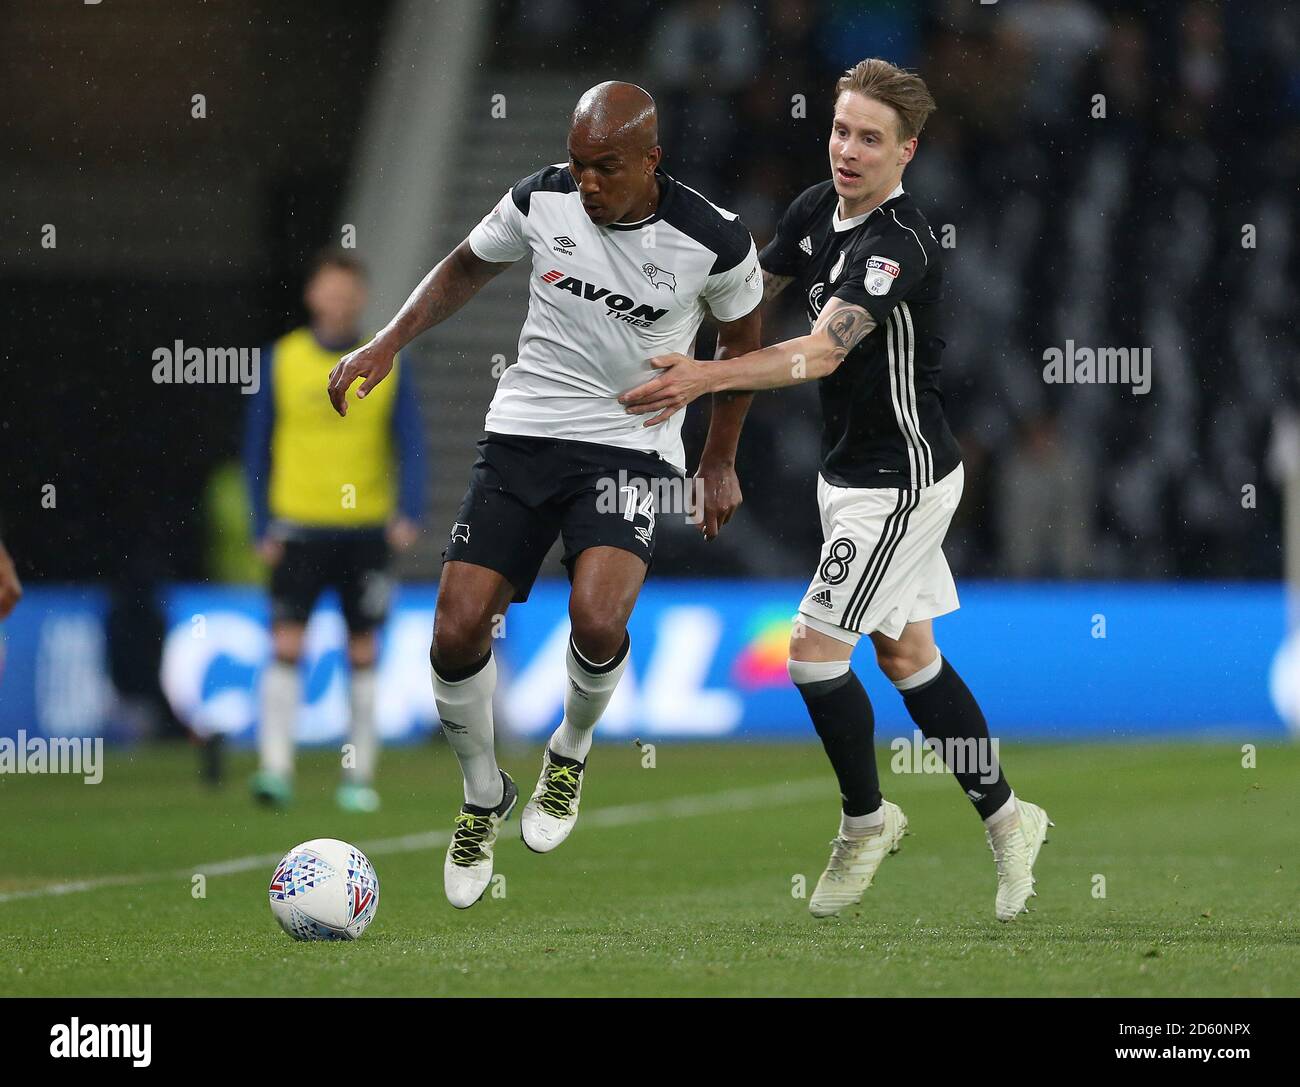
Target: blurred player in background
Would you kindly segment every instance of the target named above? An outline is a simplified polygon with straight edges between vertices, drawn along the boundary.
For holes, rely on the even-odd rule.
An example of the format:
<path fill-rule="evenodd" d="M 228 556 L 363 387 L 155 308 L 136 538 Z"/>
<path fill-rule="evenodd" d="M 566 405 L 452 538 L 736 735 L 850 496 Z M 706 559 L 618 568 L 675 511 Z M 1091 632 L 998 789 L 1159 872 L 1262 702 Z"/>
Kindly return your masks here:
<path fill-rule="evenodd" d="M 885 855 L 897 851 L 908 822 L 900 807 L 882 798 L 875 762 L 873 708 L 849 661 L 863 632 L 871 636 L 878 666 L 899 691 L 911 717 L 928 741 L 937 745 L 986 827 L 998 878 L 995 913 L 1003 922 L 1016 918 L 1033 892 L 1032 867 L 1050 824 L 1043 809 L 1015 797 L 999 765 L 980 706 L 933 641 L 932 619 L 958 609 L 956 589 L 941 546 L 963 490 L 962 455 L 945 418 L 940 388 L 942 251 L 921 212 L 901 185 L 934 102 L 922 79 L 878 58 L 861 62 L 838 80 L 829 145 L 831 179 L 809 188 L 790 205 L 761 256 L 767 298 L 795 282 L 806 299 L 812 334 L 724 363 L 698 363 L 683 356 L 652 360 L 667 372 L 621 399 L 653 427 L 706 391 L 781 387 L 818 379 L 823 415 L 822 461 L 817 489 L 824 539 L 819 565 L 799 609 L 790 644 L 789 669 L 840 782 L 843 815 L 830 860 L 808 904 L 813 914 L 826 917 L 859 902 Z"/>
<path fill-rule="evenodd" d="M 420 333 L 451 316 L 494 276 L 525 256 L 532 262 L 528 311 L 520 336 L 518 360 L 501 378 L 486 420 L 487 436 L 452 531 L 441 576 L 431 657 L 435 694 L 444 732 L 463 769 L 464 799 L 444 866 L 444 891 L 458 909 L 477 903 L 491 879 L 497 830 L 516 802 L 519 790 L 495 759 L 492 701 L 496 681 L 491 632 L 512 601 L 526 600 L 545 554 L 560 535 L 572 587 L 564 717 L 547 744 L 536 789 L 521 818 L 521 836 L 533 852 L 549 853 L 573 831 L 593 730 L 627 666 L 630 642 L 626 626 L 653 556 L 657 516 L 669 511 L 657 508 L 655 484 L 685 477 L 681 422 L 649 432 L 621 408 L 616 397 L 651 374 L 646 359 L 665 350 L 691 350 L 706 309 L 718 324 L 719 357 L 730 357 L 759 347 L 760 274 L 754 242 L 740 220 L 661 171 L 656 105 L 644 89 L 610 81 L 586 91 L 572 114 L 567 159 L 518 182 L 460 245 L 429 274 L 385 330 L 339 365 L 330 382 L 330 397 L 345 414 L 347 389 L 360 377 L 367 410 L 396 353 Z M 711 539 L 741 503 L 733 458 L 750 395 L 729 393 L 714 399 L 709 429 L 697 474 L 703 491 L 702 532 Z M 601 508 L 613 484 L 620 508 Z"/>
<path fill-rule="evenodd" d="M 283 336 L 264 354 L 262 380 L 247 419 L 245 455 L 259 553 L 270 566 L 273 658 L 263 679 L 258 771 L 253 780 L 253 794 L 263 802 L 281 806 L 291 801 L 296 717 L 302 698 L 301 657 L 306 623 L 322 590 L 337 590 L 348 632 L 347 653 L 351 671 L 349 744 L 336 801 L 346 811 L 375 811 L 380 804 L 373 783 L 379 746 L 375 714 L 378 631 L 387 617 L 393 583 L 388 571 L 391 549 L 404 550 L 416 540 L 425 490 L 422 435 L 416 395 L 405 367 L 396 362 L 398 378 L 376 393 L 369 412 L 349 426 L 341 426 L 319 389 L 341 357 L 365 342 L 358 325 L 366 303 L 366 274 L 361 262 L 344 250 L 319 254 L 310 272 L 303 297 L 311 322 Z"/>

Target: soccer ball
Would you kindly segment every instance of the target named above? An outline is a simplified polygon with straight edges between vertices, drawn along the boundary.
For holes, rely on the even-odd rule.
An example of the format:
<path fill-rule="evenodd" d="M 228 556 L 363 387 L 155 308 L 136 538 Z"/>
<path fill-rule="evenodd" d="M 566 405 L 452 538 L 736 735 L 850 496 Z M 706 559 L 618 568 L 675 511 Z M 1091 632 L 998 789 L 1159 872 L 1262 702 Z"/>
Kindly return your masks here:
<path fill-rule="evenodd" d="M 269 887 L 270 908 L 281 927 L 296 940 L 348 940 L 360 938 L 373 919 L 377 910 L 380 889 L 377 874 L 367 857 L 354 846 L 336 839 L 320 838 L 305 842 L 291 849 L 277 865 Z"/>

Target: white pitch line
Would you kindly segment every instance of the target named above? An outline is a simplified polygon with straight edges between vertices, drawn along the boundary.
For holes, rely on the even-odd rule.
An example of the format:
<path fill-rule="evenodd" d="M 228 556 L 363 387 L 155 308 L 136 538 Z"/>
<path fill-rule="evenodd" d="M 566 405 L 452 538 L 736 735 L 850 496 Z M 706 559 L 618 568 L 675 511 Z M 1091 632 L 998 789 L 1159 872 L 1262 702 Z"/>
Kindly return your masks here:
<path fill-rule="evenodd" d="M 820 796 L 833 796 L 832 786 L 824 779 L 807 779 L 786 784 L 738 789 L 598 809 L 583 816 L 582 825 L 588 828 L 608 828 L 651 822 L 661 819 L 687 818 L 754 810 L 763 806 L 789 804 Z M 65 895 L 113 887 L 171 880 L 189 881 L 196 873 L 207 876 L 236 874 L 274 865 L 283 857 L 283 853 L 253 855 L 163 872 L 117 875 L 53 884 L 22 891 L 0 893 L 0 904 L 21 900 Z M 444 831 L 429 831 L 359 843 L 369 857 L 439 848 L 449 844 L 450 834 Z"/>

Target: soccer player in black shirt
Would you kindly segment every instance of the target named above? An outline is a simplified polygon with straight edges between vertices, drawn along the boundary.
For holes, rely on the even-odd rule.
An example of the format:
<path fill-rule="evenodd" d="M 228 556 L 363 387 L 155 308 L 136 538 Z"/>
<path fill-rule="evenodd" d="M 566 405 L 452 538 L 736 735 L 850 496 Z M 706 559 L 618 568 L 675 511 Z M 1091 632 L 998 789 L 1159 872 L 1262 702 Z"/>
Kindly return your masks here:
<path fill-rule="evenodd" d="M 838 82 L 828 150 L 832 177 L 796 197 L 760 257 L 767 299 L 794 283 L 806 297 L 811 334 L 713 364 L 671 354 L 652 360 L 664 373 L 620 398 L 630 411 L 650 416 L 645 425 L 657 425 L 704 392 L 777 388 L 817 380 L 824 419 L 818 497 L 825 541 L 791 636 L 789 668 L 840 782 L 843 815 L 830 860 L 808 904 L 814 916 L 829 916 L 860 900 L 884 857 L 898 849 L 908 824 L 904 812 L 881 796 L 873 743 L 874 717 L 868 697 L 849 664 L 860 634 L 870 635 L 879 667 L 899 690 L 914 722 L 942 756 L 984 821 L 997 872 L 996 916 L 1012 921 L 1033 893 L 1032 866 L 1050 824 L 1044 809 L 1015 797 L 998 764 L 981 709 L 953 667 L 938 653 L 931 620 L 960 606 L 941 545 L 964 486 L 960 452 L 945 419 L 940 388 L 942 249 L 901 181 L 934 102 L 921 78 L 880 59 L 868 59 L 846 72 Z"/>

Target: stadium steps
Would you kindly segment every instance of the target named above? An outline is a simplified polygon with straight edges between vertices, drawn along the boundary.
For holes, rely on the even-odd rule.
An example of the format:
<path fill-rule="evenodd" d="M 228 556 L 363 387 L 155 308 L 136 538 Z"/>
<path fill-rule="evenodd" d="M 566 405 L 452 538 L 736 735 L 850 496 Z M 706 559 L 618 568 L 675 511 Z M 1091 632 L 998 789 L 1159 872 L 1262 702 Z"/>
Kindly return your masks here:
<path fill-rule="evenodd" d="M 528 260 L 523 260 L 492 282 L 458 315 L 422 336 L 415 348 L 420 396 L 424 411 L 430 461 L 430 514 L 423 543 L 413 556 L 407 574 L 426 579 L 437 576 L 438 560 L 467 483 L 486 412 L 495 389 L 494 362 L 513 363 L 527 303 Z M 581 77 L 483 71 L 461 123 L 454 163 L 446 175 L 457 191 L 444 220 L 435 225 L 438 259 L 451 251 L 514 182 L 547 164 L 564 159 L 568 118 L 579 93 L 586 86 Z M 493 95 L 505 94 L 505 118 L 492 118 Z"/>

